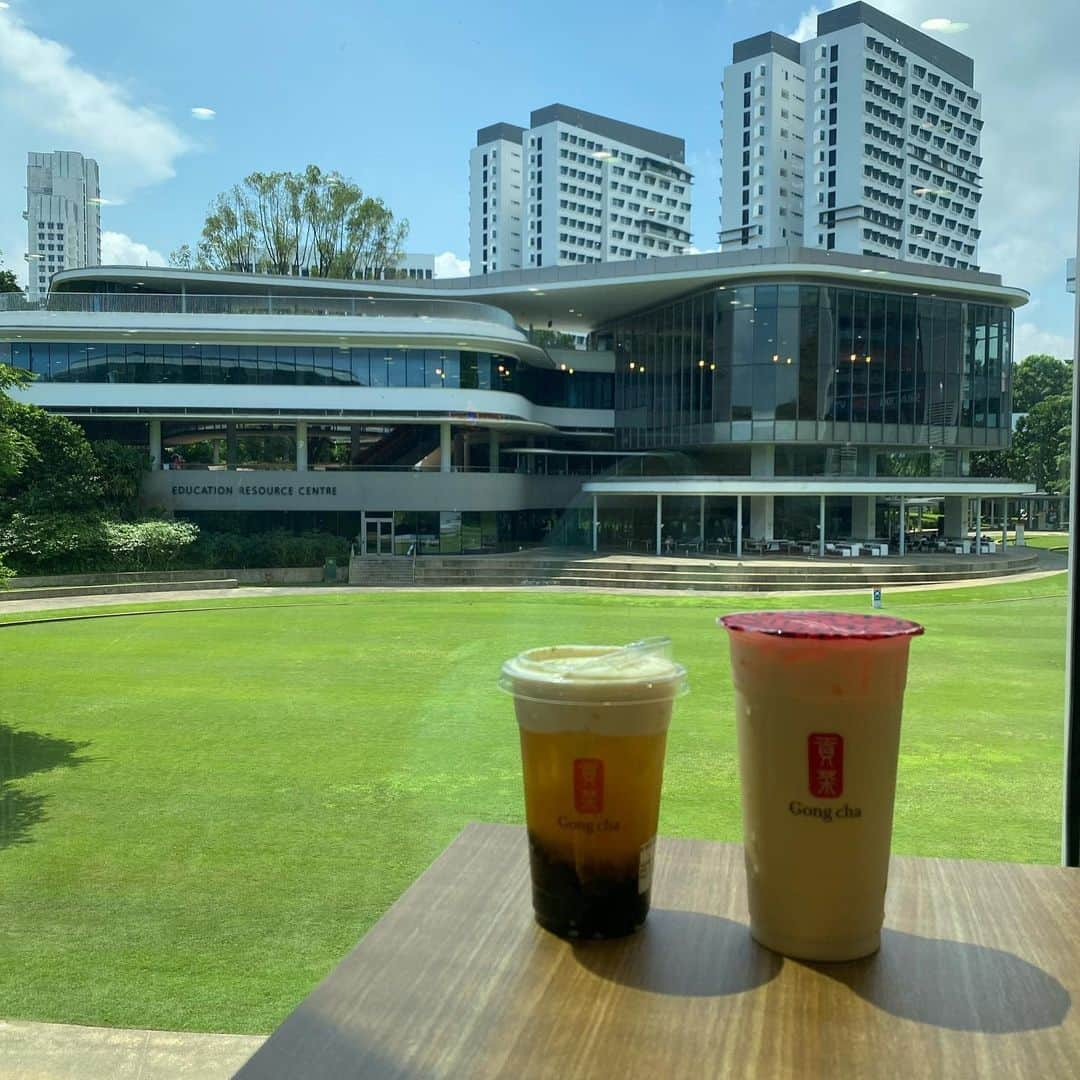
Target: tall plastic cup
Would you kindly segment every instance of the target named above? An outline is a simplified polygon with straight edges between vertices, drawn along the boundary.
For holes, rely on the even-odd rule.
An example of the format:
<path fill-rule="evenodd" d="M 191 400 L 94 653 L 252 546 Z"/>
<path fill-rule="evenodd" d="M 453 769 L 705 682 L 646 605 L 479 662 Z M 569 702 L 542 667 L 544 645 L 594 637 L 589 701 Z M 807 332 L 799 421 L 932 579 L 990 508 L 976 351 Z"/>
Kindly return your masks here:
<path fill-rule="evenodd" d="M 901 716 L 911 638 L 924 632 L 919 624 L 890 617 L 807 611 L 803 612 L 750 612 L 722 617 L 718 622 L 729 631 L 736 706 L 747 878 L 752 935 L 763 945 L 790 957 L 821 961 L 852 960 L 879 949 L 889 861 Z"/>
<path fill-rule="evenodd" d="M 505 663 L 500 685 L 513 695 L 520 734 L 535 919 L 560 937 L 605 938 L 629 934 L 643 923 L 649 910 L 653 861 L 667 736 L 674 700 L 686 686 L 685 669 L 668 658 L 666 638 L 625 647 L 568 645 L 530 650 Z"/>

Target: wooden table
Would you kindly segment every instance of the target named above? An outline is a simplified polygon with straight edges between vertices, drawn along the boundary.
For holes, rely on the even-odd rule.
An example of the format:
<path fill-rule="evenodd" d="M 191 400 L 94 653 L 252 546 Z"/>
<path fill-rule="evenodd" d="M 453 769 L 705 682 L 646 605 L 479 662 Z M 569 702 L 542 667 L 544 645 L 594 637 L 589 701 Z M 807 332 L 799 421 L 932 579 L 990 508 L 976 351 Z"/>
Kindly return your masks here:
<path fill-rule="evenodd" d="M 292 1013 L 238 1075 L 243 1078 L 450 1077 L 745 1077 L 904 1077 L 1080 1077 L 1080 1011 L 1072 1002 L 1080 992 L 1080 871 L 1051 867 L 909 858 L 894 858 L 883 947 L 877 956 L 849 964 L 811 965 L 781 958 L 755 944 L 747 931 L 742 848 L 733 844 L 663 839 L 658 844 L 652 913 L 644 930 L 623 941 L 571 945 L 542 930 L 532 921 L 525 837 L 520 827 L 470 824 L 328 977 Z"/>

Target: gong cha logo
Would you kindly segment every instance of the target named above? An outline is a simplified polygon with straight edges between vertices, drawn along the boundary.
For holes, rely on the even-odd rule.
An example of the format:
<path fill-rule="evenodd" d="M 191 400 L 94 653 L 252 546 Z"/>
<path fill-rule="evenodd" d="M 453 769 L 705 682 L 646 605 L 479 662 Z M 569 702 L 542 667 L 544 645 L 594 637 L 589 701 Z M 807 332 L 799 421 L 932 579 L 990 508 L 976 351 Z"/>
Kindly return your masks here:
<path fill-rule="evenodd" d="M 581 758 L 574 761 L 573 775 L 574 805 L 575 812 L 582 814 L 597 814 L 603 811 L 604 797 L 604 762 L 600 759 Z"/>
<path fill-rule="evenodd" d="M 809 793 L 816 798 L 838 798 L 843 794 L 844 780 L 844 741 L 842 736 L 836 733 L 810 733 L 807 743 Z"/>

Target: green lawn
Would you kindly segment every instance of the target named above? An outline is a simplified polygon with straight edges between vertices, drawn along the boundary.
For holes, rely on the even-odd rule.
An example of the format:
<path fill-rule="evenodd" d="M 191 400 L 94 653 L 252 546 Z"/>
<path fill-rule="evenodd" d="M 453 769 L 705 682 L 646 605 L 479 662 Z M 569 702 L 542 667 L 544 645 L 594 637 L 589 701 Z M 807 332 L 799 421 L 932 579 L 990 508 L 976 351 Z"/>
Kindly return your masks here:
<path fill-rule="evenodd" d="M 1025 546 L 1044 549 L 1050 549 L 1054 548 L 1067 549 L 1069 544 L 1069 532 L 1025 532 Z M 1013 536 L 1012 530 L 1010 530 L 1010 544 Z M 988 534 L 992 536 L 996 534 L 992 532 Z"/>
<path fill-rule="evenodd" d="M 791 600 L 506 593 L 313 594 L 309 596 L 163 603 L 172 613 L 1 626 L 0 723 L 0 1016 L 93 1024 L 246 1032 L 266 1032 L 294 1006 L 469 820 L 522 821 L 517 735 L 509 701 L 494 688 L 500 662 L 522 648 L 558 641 L 612 641 L 668 633 L 691 673 L 692 693 L 680 702 L 670 740 L 661 829 L 665 834 L 735 840 L 740 836 L 731 691 L 725 635 L 713 626 L 716 614 L 749 606 L 791 606 Z M 887 610 L 923 621 L 928 633 L 913 645 L 896 819 L 896 850 L 929 855 L 1054 862 L 1059 856 L 1065 582 L 1064 574 L 1023 584 L 886 595 Z M 869 596 L 821 598 L 812 605 L 867 611 Z"/>

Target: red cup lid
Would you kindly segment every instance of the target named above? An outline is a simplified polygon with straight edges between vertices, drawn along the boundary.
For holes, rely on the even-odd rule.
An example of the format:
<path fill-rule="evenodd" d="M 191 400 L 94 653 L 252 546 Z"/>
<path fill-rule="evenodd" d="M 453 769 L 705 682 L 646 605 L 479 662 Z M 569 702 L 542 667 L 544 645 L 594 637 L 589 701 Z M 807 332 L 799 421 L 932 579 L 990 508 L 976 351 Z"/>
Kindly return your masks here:
<path fill-rule="evenodd" d="M 759 633 L 788 638 L 872 640 L 924 634 L 924 627 L 912 621 L 886 616 L 823 611 L 750 611 L 719 617 L 717 622 L 729 631 Z"/>

